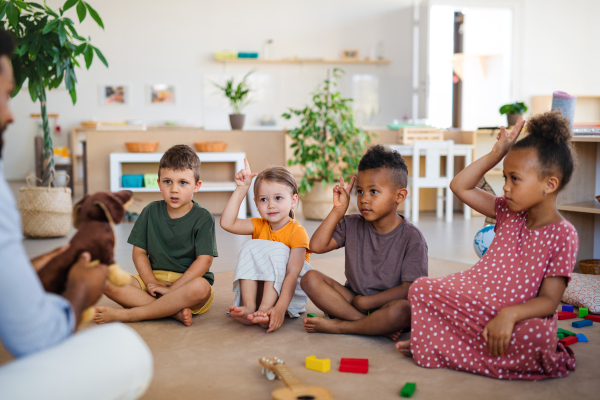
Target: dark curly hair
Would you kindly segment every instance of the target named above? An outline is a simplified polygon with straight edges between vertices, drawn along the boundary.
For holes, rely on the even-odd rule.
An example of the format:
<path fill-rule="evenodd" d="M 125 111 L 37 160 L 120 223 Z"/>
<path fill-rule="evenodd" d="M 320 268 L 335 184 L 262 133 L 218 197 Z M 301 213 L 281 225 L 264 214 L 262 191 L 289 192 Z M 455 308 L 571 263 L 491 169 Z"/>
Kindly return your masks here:
<path fill-rule="evenodd" d="M 572 134 L 571 123 L 569 119 L 563 116 L 561 110 L 554 110 L 533 117 L 527 121 L 526 127 L 528 135 L 513 146 L 511 150 L 532 148 L 536 150 L 539 162 L 540 178 L 546 177 L 554 173 L 558 173 L 560 181 L 558 188 L 559 192 L 570 182 L 576 162 L 576 156 L 574 148 L 571 142 Z"/>
<path fill-rule="evenodd" d="M 394 183 L 398 188 L 406 188 L 407 186 L 408 169 L 404 160 L 398 152 L 394 150 L 390 150 L 381 145 L 376 145 L 369 148 L 359 163 L 358 167 L 358 171 L 370 170 L 384 168 L 388 169 L 392 172 Z"/>

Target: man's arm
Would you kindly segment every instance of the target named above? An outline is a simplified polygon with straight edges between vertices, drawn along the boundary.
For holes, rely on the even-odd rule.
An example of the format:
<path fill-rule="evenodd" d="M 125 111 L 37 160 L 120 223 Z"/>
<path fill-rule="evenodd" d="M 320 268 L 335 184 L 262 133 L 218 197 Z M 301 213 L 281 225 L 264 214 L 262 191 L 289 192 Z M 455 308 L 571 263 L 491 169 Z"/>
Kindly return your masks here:
<path fill-rule="evenodd" d="M 408 293 L 412 282 L 404 282 L 400 285 L 395 287 L 370 296 L 363 296 L 359 295 L 355 296 L 351 304 L 360 311 L 365 313 L 369 310 L 379 308 L 388 303 L 395 300 L 404 300 L 408 298 Z"/>

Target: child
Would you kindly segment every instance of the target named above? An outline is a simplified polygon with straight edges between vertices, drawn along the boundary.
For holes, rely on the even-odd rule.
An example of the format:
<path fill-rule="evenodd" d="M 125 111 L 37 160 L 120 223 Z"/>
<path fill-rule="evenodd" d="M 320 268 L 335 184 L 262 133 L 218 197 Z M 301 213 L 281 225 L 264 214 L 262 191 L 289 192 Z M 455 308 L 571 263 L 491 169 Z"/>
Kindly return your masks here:
<path fill-rule="evenodd" d="M 312 237 L 309 247 L 316 253 L 325 253 L 344 246 L 346 284 L 342 285 L 333 279 L 315 270 L 309 272 L 302 278 L 301 286 L 316 306 L 335 319 L 314 317 L 304 319 L 305 331 L 310 332 L 339 333 L 373 335 L 385 335 L 396 341 L 402 329 L 410 327 L 410 308 L 407 299 L 409 288 L 414 280 L 422 276 L 427 276 L 428 267 L 427 244 L 419 229 L 397 213 L 398 205 L 404 201 L 407 195 L 407 167 L 399 153 L 378 145 L 370 148 L 359 162 L 357 184 L 357 202 L 361 215 L 345 215 L 350 199 L 350 193 L 355 181 L 354 176 L 346 189 L 342 177 L 339 185 L 334 188 L 334 207 Z"/>
<path fill-rule="evenodd" d="M 267 333 L 274 332 L 282 325 L 286 312 L 292 317 L 298 317 L 305 309 L 308 299 L 300 288 L 299 278 L 311 269 L 308 247 L 310 240 L 305 229 L 294 219 L 293 209 L 298 203 L 298 192 L 295 180 L 291 173 L 283 167 L 268 168 L 259 174 L 252 173 L 247 160 L 245 160 L 245 169 L 239 171 L 235 176 L 237 187 L 227 204 L 221 217 L 221 226 L 229 232 L 242 235 L 252 235 L 252 239 L 244 244 L 240 252 L 233 285 L 236 298 L 233 305 L 229 309 L 230 316 L 246 325 L 258 324 L 267 329 Z M 258 175 L 254 188 L 254 200 L 262 218 L 238 219 L 237 215 L 241 203 L 248 191 L 253 178 Z"/>
<path fill-rule="evenodd" d="M 557 341 L 557 317 L 555 312 L 570 278 L 578 250 L 578 239 L 575 227 L 561 217 L 556 207 L 557 195 L 569 182 L 574 168 L 574 154 L 570 140 L 571 136 L 570 121 L 555 111 L 533 117 L 528 123 L 528 136 L 516 143 L 524 121 L 520 120 L 509 134 L 503 127 L 491 152 L 473 163 L 458 174 L 451 183 L 451 189 L 461 200 L 480 213 L 496 219 L 495 238 L 485 255 L 469 270 L 437 279 L 420 279 L 413 284 L 409 296 L 413 316 L 411 340 L 397 343 L 396 347 L 405 355 L 412 355 L 418 365 L 430 368 L 450 368 L 501 379 L 537 380 L 565 376 L 576 367 L 572 350 Z M 504 158 L 504 197 L 496 197 L 475 187 L 484 174 Z"/>
<path fill-rule="evenodd" d="M 214 257 L 218 256 L 216 242 L 214 220 L 211 213 L 192 200 L 193 195 L 201 188 L 199 157 L 188 145 L 177 145 L 170 148 L 161 158 L 158 173 L 158 183 L 164 200 L 152 202 L 146 206 L 135 223 L 128 240 L 133 246 L 133 260 L 138 273 L 132 276 L 130 284 L 121 288 L 107 285 L 104 294 L 125 308 L 97 307 L 94 322 L 101 323 L 113 321 L 133 322 L 171 316 L 188 326 L 192 325 L 192 315 L 202 314 L 210 308 L 214 295 L 213 284 L 214 276 L 209 270 Z"/>

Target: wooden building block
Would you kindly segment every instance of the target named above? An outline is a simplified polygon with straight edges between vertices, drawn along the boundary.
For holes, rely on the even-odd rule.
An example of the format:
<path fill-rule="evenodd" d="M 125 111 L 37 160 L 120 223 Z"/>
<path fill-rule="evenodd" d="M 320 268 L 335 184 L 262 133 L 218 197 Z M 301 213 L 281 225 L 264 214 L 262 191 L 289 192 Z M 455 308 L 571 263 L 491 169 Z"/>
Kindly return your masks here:
<path fill-rule="evenodd" d="M 562 310 L 560 311 L 563 311 L 574 312 L 574 308 L 573 305 L 566 304 L 562 306 Z"/>
<path fill-rule="evenodd" d="M 579 318 L 584 318 L 589 312 L 588 308 L 584 308 L 580 307 L 578 311 L 578 314 Z"/>
<path fill-rule="evenodd" d="M 312 355 L 308 357 L 306 357 L 305 364 L 306 368 L 312 370 L 320 372 L 326 372 L 330 370 L 330 359 L 317 359 L 316 356 Z"/>
<path fill-rule="evenodd" d="M 416 383 L 409 382 L 404 385 L 405 386 L 401 389 L 400 396 L 401 397 L 405 397 L 410 398 L 416 389 Z"/>
<path fill-rule="evenodd" d="M 572 322 L 572 326 L 577 328 L 581 328 L 586 326 L 590 326 L 593 325 L 593 321 L 589 320 L 579 320 L 581 321 L 576 321 Z"/>
<path fill-rule="evenodd" d="M 576 333 L 560 328 L 558 328 L 558 332 L 559 334 L 563 334 L 565 336 L 576 336 Z"/>
<path fill-rule="evenodd" d="M 558 318 L 559 320 L 572 319 L 577 318 L 577 314 L 573 312 L 561 311 L 562 312 L 558 312 Z"/>
<path fill-rule="evenodd" d="M 590 320 L 596 322 L 600 322 L 600 316 L 596 315 L 591 315 L 589 314 L 585 316 L 585 320 Z"/>
<path fill-rule="evenodd" d="M 342 358 L 340 363 L 339 372 L 361 373 L 366 374 L 368 371 L 368 359 L 360 359 Z"/>
<path fill-rule="evenodd" d="M 558 340 L 561 342 L 566 346 L 570 346 L 570 345 L 575 343 L 579 341 L 578 340 L 577 336 L 571 336 Z"/>

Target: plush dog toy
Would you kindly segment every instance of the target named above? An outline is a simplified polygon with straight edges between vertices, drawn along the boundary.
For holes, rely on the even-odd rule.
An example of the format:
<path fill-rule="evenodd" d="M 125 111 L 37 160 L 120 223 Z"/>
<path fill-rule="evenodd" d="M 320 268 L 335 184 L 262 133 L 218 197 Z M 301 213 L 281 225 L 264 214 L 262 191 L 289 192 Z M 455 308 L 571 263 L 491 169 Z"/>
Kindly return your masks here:
<path fill-rule="evenodd" d="M 122 270 L 119 265 L 115 263 L 114 252 L 116 241 L 116 235 L 111 225 L 121 223 L 125 215 L 125 209 L 132 200 L 132 192 L 125 190 L 116 193 L 106 192 L 99 192 L 92 195 L 87 195 L 73 207 L 73 224 L 78 231 L 70 241 L 70 247 L 64 252 L 51 259 L 45 267 L 38 273 L 46 291 L 59 294 L 64 292 L 69 270 L 83 252 L 89 252 L 92 260 L 88 266 L 93 266 L 99 263 L 107 265 L 109 270 L 108 278 L 109 282 L 118 286 L 124 286 L 130 282 L 131 276 Z M 81 319 L 82 322 L 90 320 L 93 315 L 93 306 L 85 311 Z"/>

